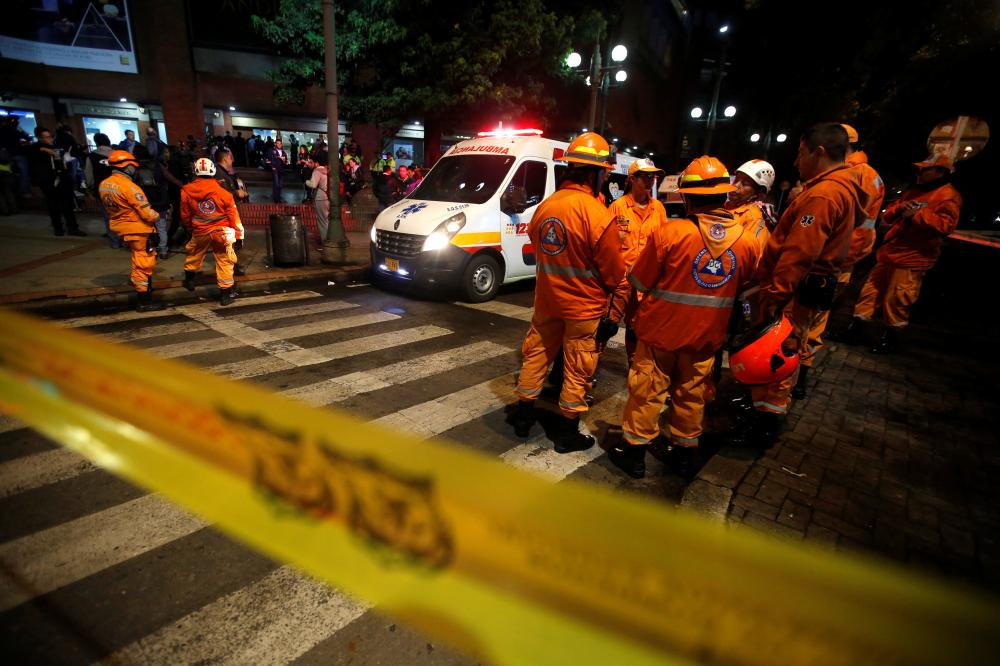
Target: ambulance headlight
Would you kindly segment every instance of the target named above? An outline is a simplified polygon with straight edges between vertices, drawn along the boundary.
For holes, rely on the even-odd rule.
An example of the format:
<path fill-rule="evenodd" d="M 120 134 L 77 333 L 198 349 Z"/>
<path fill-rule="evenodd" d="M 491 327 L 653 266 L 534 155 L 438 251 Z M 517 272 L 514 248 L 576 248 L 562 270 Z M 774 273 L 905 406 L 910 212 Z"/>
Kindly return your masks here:
<path fill-rule="evenodd" d="M 440 224 L 425 240 L 422 250 L 426 252 L 431 251 L 439 250 L 447 246 L 453 237 L 466 225 L 466 217 L 464 213 L 460 212 L 449 218 Z"/>
<path fill-rule="evenodd" d="M 377 245 L 377 234 L 376 227 L 373 223 L 373 225 L 371 228 L 370 235 L 372 243 L 376 243 Z"/>

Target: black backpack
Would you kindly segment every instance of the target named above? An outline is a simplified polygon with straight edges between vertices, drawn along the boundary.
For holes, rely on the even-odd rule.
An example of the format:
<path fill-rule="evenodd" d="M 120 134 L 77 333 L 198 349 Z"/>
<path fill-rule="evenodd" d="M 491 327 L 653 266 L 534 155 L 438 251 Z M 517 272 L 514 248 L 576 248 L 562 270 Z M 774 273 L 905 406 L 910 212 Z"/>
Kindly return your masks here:
<path fill-rule="evenodd" d="M 95 192 L 102 182 L 112 174 L 111 166 L 101 163 L 108 158 L 96 152 L 92 152 L 87 156 L 91 163 Z"/>

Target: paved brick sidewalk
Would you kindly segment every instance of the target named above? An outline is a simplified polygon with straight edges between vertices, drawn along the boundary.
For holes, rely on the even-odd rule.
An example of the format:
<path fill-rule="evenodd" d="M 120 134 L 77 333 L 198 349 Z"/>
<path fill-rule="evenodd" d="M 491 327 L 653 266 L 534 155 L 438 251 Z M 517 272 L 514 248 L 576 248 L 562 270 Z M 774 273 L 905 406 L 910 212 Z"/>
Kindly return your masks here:
<path fill-rule="evenodd" d="M 997 354 L 997 290 L 969 290 L 969 284 L 996 285 L 988 267 L 1000 259 L 998 250 L 949 242 L 941 264 L 929 276 L 903 351 L 893 356 L 875 356 L 864 346 L 829 345 L 812 374 L 810 396 L 794 405 L 779 443 L 758 460 L 747 450 L 724 449 L 709 462 L 689 488 L 684 503 L 722 515 L 731 524 L 742 525 L 792 539 L 812 542 L 840 550 L 860 550 L 1000 591 L 1000 358 Z"/>

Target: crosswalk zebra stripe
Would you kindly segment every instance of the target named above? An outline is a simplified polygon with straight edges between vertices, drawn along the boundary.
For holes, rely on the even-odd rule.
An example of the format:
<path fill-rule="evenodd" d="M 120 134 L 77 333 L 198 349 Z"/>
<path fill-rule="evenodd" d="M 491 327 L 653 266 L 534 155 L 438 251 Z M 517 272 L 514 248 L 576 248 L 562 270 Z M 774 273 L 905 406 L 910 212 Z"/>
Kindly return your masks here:
<path fill-rule="evenodd" d="M 478 418 L 503 407 L 513 400 L 513 374 L 507 374 L 435 399 L 383 416 L 373 422 L 391 428 L 397 428 L 422 437 L 431 437 L 471 420 Z"/>
<path fill-rule="evenodd" d="M 251 324 L 285 318 L 298 317 L 331 312 L 359 307 L 357 304 L 334 300 L 323 300 L 323 301 L 306 305 L 256 311 L 237 314 L 229 318 L 245 324 Z"/>
<path fill-rule="evenodd" d="M 153 322 L 163 317 L 185 312 L 194 309 L 221 309 L 219 303 L 213 300 L 209 302 L 169 307 L 153 315 L 132 310 L 101 315 L 92 315 L 54 321 L 58 325 L 69 328 L 73 328 L 138 320 L 145 320 Z M 238 298 L 232 305 L 227 306 L 227 310 L 255 305 L 280 303 L 320 297 L 320 293 L 309 291 L 298 291 L 258 296 Z"/>
<path fill-rule="evenodd" d="M 5 497 L 70 478 L 97 469 L 92 463 L 69 449 L 61 448 L 26 456 L 9 461 L 0 466 L 0 499 Z"/>
<path fill-rule="evenodd" d="M 283 391 L 285 395 L 315 405 L 325 405 L 346 399 L 354 395 L 424 378 L 440 373 L 460 368 L 469 364 L 508 353 L 510 349 L 488 341 L 483 341 L 388 365 L 377 369 L 357 372 L 289 390 Z"/>
<path fill-rule="evenodd" d="M 167 344 L 145 349 L 144 350 L 164 358 L 171 358 L 227 350 L 244 346 L 242 342 L 233 338 L 223 335 L 217 337 L 195 342 L 187 341 Z"/>
<path fill-rule="evenodd" d="M 127 342 L 159 336 L 173 335 L 205 330 L 206 326 L 198 321 L 182 321 L 174 323 L 155 325 L 103 334 L 103 336 L 117 342 Z"/>
<path fill-rule="evenodd" d="M 365 613 L 368 607 L 284 565 L 248 586 L 234 592 L 119 650 L 100 663 L 107 666 L 134 663 L 207 663 L 230 664 L 288 664 Z"/>
<path fill-rule="evenodd" d="M 458 302 L 455 304 L 471 309 L 486 312 L 497 315 L 522 320 L 530 323 L 533 315 L 533 308 L 529 308 L 508 303 L 497 300 L 493 300 L 482 303 L 472 303 Z"/>
<path fill-rule="evenodd" d="M 206 523 L 179 509 L 158 495 L 147 495 L 125 503 L 0 545 L 0 563 L 7 574 L 0 589 L 0 612 L 7 610 L 33 597 L 42 595 L 120 563 L 205 527 Z M 8 577 L 16 577 L 18 584 L 13 584 Z"/>

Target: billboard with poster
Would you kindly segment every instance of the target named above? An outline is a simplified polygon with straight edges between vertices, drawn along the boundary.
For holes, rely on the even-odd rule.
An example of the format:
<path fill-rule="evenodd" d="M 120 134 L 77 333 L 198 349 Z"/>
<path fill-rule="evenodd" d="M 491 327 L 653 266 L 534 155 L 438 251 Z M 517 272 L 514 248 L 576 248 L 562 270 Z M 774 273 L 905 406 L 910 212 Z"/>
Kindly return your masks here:
<path fill-rule="evenodd" d="M 7 0 L 4 4 L 4 19 L 0 24 L 0 57 L 54 66 L 128 73 L 138 73 L 130 24 L 128 0 Z"/>

